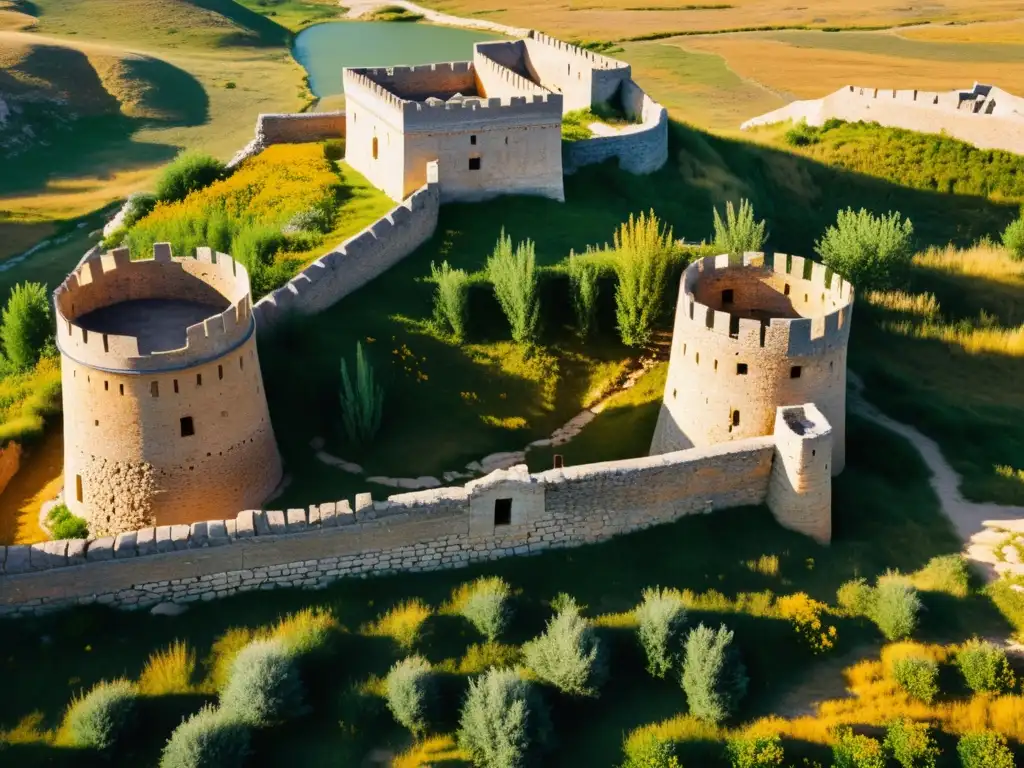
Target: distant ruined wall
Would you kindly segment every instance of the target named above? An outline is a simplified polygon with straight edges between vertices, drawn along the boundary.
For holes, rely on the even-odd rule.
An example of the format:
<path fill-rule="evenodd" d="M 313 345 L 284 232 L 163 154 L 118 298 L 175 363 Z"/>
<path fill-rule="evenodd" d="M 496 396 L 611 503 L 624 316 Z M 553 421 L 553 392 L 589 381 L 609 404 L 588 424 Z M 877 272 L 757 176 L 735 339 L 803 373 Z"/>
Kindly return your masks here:
<path fill-rule="evenodd" d="M 0 448 L 0 494 L 2 494 L 11 480 L 19 470 L 22 453 L 21 445 L 12 441 L 4 447 Z"/>
<path fill-rule="evenodd" d="M 794 409 L 780 409 L 777 434 L 704 448 L 627 460 L 569 467 L 530 474 L 524 465 L 498 471 L 462 486 L 399 494 L 374 502 L 368 494 L 357 494 L 354 507 L 346 500 L 281 511 L 244 511 L 229 519 L 150 528 L 95 540 L 54 541 L 28 546 L 0 547 L 0 616 L 38 615 L 72 605 L 98 603 L 133 610 L 166 601 L 181 603 L 214 599 L 239 592 L 280 587 L 321 588 L 344 576 L 453 568 L 476 562 L 592 543 L 690 515 L 767 502 L 781 524 L 828 541 L 831 514 L 827 475 L 815 461 L 826 460 L 831 431 L 825 419 L 810 404 Z"/>
<path fill-rule="evenodd" d="M 282 287 L 264 297 L 253 306 L 253 313 L 261 330 L 271 326 L 286 313 L 293 311 L 303 314 L 314 314 L 329 307 L 402 260 L 431 237 L 436 228 L 440 202 L 436 162 L 428 170 L 427 184 L 379 220 L 311 264 Z"/>
<path fill-rule="evenodd" d="M 629 117 L 641 120 L 639 124 L 623 128 L 617 135 L 597 137 L 566 143 L 564 160 L 565 172 L 570 173 L 583 166 L 603 162 L 613 157 L 618 158 L 621 169 L 636 174 L 646 174 L 659 170 L 668 159 L 668 114 L 666 109 L 648 96 L 631 79 L 622 84 L 622 101 L 624 109 Z"/>
<path fill-rule="evenodd" d="M 999 149 L 1024 155 L 1024 100 L 995 87 L 975 85 L 971 91 L 954 91 L 943 93 L 909 90 L 899 91 L 846 86 L 821 99 L 797 101 L 741 124 L 744 130 L 790 120 L 797 122 L 804 120 L 811 126 L 821 126 L 828 119 L 838 119 L 850 122 L 865 121 L 927 133 L 943 133 L 983 149 Z"/>

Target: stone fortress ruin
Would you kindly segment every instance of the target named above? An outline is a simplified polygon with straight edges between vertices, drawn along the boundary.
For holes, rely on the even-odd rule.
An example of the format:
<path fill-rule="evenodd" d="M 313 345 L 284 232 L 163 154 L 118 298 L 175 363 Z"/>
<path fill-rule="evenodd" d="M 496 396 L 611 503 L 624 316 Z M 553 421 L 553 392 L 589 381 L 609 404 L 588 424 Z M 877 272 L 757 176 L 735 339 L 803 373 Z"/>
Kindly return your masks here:
<path fill-rule="evenodd" d="M 846 364 L 853 300 L 852 286 L 820 264 L 800 257 L 776 254 L 768 264 L 763 254 L 749 253 L 733 257 L 725 255 L 700 259 L 687 267 L 681 279 L 672 340 L 669 369 L 661 408 L 651 448 L 652 455 L 769 434 L 775 425 L 777 407 L 814 403 L 832 427 L 831 465 L 824 463 L 820 471 L 838 475 L 845 466 Z"/>
<path fill-rule="evenodd" d="M 226 255 L 199 248 L 196 258 L 173 258 L 166 243 L 156 245 L 152 259 L 131 261 L 127 247 L 88 259 L 55 290 L 57 341 L 61 356 L 64 427 L 65 503 L 73 513 L 86 519 L 93 535 L 113 534 L 148 526 L 188 522 L 217 514 L 220 509 L 260 505 L 281 480 L 282 468 L 269 416 L 257 353 L 248 274 L 243 266 Z"/>
<path fill-rule="evenodd" d="M 846 86 L 820 99 L 795 101 L 769 113 L 748 120 L 741 125 L 742 130 L 788 121 L 805 121 L 809 126 L 820 127 L 829 119 L 838 119 L 850 122 L 875 122 L 882 125 L 927 133 L 943 133 L 982 149 L 998 149 L 1024 155 L 1024 99 L 995 86 L 975 83 L 971 89 L 940 92 L 912 90 L 899 90 Z"/>
<path fill-rule="evenodd" d="M 315 261 L 287 284 L 251 306 L 247 274 L 230 257 L 200 248 L 197 259 L 172 258 L 167 245 L 157 245 L 152 260 L 130 261 L 126 251 L 91 251 L 55 294 L 65 390 L 65 498 L 72 511 L 88 519 L 93 538 L 0 548 L 0 615 L 31 615 L 94 601 L 132 610 L 164 602 L 184 603 L 277 586 L 320 588 L 343 576 L 429 570 L 589 543 L 692 515 L 764 503 L 782 525 L 827 543 L 831 536 L 831 477 L 844 466 L 845 355 L 853 297 L 851 286 L 799 257 L 776 256 L 769 269 L 762 253 L 704 259 L 685 270 L 681 281 L 668 382 L 650 456 L 531 473 L 520 463 L 464 484 L 373 499 L 369 493 L 285 510 L 260 509 L 283 473 L 266 407 L 254 337 L 290 312 L 318 313 L 382 273 L 434 236 L 440 202 L 528 192 L 563 200 L 562 176 L 583 165 L 613 158 L 633 174 L 655 171 L 667 160 L 667 113 L 632 81 L 628 65 L 533 32 L 522 40 L 476 44 L 473 62 L 345 71 L 348 112 L 259 116 L 255 138 L 231 161 L 234 166 L 272 144 L 346 137 L 346 160 L 400 203 L 380 220 Z M 616 99 L 634 123 L 605 135 L 562 145 L 559 132 L 563 113 Z"/>

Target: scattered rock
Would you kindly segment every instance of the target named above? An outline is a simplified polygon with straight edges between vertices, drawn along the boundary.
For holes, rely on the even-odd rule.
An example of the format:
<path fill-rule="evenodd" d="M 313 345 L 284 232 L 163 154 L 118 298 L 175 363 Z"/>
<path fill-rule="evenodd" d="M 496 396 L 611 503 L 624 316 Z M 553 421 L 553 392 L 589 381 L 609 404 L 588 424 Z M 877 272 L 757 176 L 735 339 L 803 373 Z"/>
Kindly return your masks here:
<path fill-rule="evenodd" d="M 525 451 L 519 451 L 515 452 L 502 452 L 489 455 L 483 458 L 480 463 L 482 468 L 481 471 L 485 473 L 489 473 L 499 469 L 506 469 L 515 465 L 525 462 Z"/>
<path fill-rule="evenodd" d="M 464 467 L 471 472 L 475 473 L 479 473 L 483 472 L 483 468 L 482 464 L 478 461 L 472 461 Z"/>
<path fill-rule="evenodd" d="M 335 467 L 348 473 L 355 474 L 363 474 L 364 468 L 359 465 L 334 456 L 319 449 L 316 454 L 316 458 L 324 464 Z"/>
<path fill-rule="evenodd" d="M 319 451 L 323 449 L 325 445 L 325 438 L 319 436 L 313 437 L 310 442 L 310 447 L 315 451 Z"/>
<path fill-rule="evenodd" d="M 178 616 L 184 613 L 188 610 L 189 606 L 170 602 L 162 602 L 155 605 L 149 610 L 152 615 Z"/>
<path fill-rule="evenodd" d="M 552 445 L 552 440 L 549 438 L 542 438 L 534 441 L 528 444 L 528 448 L 544 447 L 548 447 Z"/>
<path fill-rule="evenodd" d="M 399 479 L 382 476 L 374 476 L 366 478 L 367 482 L 374 483 L 380 485 L 398 488 L 400 481 Z"/>
<path fill-rule="evenodd" d="M 1006 561 L 1013 564 L 1016 564 L 1021 562 L 1019 550 L 1015 544 L 1009 544 L 1002 548 L 1002 553 Z"/>

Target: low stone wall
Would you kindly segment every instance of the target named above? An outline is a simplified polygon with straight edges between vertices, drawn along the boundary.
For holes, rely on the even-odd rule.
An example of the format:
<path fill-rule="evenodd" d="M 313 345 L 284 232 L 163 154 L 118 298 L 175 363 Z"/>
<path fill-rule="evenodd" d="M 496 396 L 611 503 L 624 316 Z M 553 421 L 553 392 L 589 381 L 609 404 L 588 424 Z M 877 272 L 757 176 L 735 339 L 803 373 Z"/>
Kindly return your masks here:
<path fill-rule="evenodd" d="M 480 561 L 590 543 L 694 514 L 766 502 L 783 525 L 791 525 L 791 512 L 805 516 L 813 507 L 819 519 L 831 515 L 817 490 L 810 497 L 801 491 L 807 484 L 793 458 L 803 437 L 784 426 L 781 414 L 776 434 L 711 447 L 628 460 L 577 466 L 530 474 L 524 465 L 497 471 L 465 485 L 394 495 L 375 503 L 369 494 L 358 494 L 353 507 L 347 500 L 282 511 L 244 511 L 229 519 L 150 528 L 94 540 L 53 541 L 29 546 L 0 547 L 0 616 L 36 615 L 76 604 L 104 603 L 131 610 L 167 601 L 181 603 L 212 599 L 244 591 L 282 587 L 321 588 L 344 576 L 453 568 Z M 828 437 L 827 421 L 811 437 L 819 451 Z M 778 491 L 780 473 L 790 478 L 784 493 Z"/>
<path fill-rule="evenodd" d="M 427 183 L 382 218 L 311 264 L 282 287 L 264 297 L 254 305 L 253 312 L 261 329 L 268 327 L 284 314 L 291 311 L 312 315 L 327 308 L 379 275 L 407 256 L 431 237 L 436 229 L 440 200 L 436 162 L 428 164 Z"/>
<path fill-rule="evenodd" d="M 19 470 L 22 453 L 21 445 L 12 441 L 4 447 L 0 448 L 0 494 L 2 494 L 11 480 Z"/>
<path fill-rule="evenodd" d="M 311 113 L 260 114 L 257 119 L 254 138 L 227 163 L 228 168 L 234 168 L 245 160 L 260 153 L 266 147 L 281 143 L 306 143 L 346 137 L 346 114 L 344 110 L 333 112 Z"/>
<path fill-rule="evenodd" d="M 618 158 L 621 169 L 636 174 L 647 174 L 658 170 L 666 163 L 668 155 L 668 117 L 667 110 L 648 96 L 631 80 L 623 82 L 620 92 L 625 111 L 632 118 L 640 117 L 641 123 L 623 128 L 616 135 L 596 137 L 567 143 L 563 165 L 565 173 L 571 173 L 581 167 L 602 162 L 614 157 Z"/>

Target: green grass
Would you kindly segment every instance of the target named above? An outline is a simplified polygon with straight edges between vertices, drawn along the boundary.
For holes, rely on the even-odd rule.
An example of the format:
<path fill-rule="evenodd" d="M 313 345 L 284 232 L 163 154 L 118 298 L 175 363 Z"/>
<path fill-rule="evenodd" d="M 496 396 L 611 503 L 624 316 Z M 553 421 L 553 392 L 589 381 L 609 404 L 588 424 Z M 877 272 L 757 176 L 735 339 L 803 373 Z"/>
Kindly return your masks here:
<path fill-rule="evenodd" d="M 577 597 L 590 617 L 605 617 L 600 632 L 611 653 L 613 678 L 597 701 L 554 700 L 560 740 L 546 765 L 609 765 L 617 761 L 624 732 L 674 715 L 684 708 L 683 694 L 674 680 L 654 681 L 643 672 L 644 661 L 624 612 L 633 608 L 648 585 L 688 589 L 702 598 L 692 600 L 689 623 L 725 621 L 735 631 L 754 683 L 741 715 L 745 719 L 763 715 L 807 673 L 840 674 L 827 656 L 812 656 L 788 625 L 774 616 L 770 596 L 803 591 L 830 603 L 840 582 L 855 575 L 875 576 L 887 567 L 916 571 L 932 556 L 960 549 L 926 482 L 926 470 L 914 450 L 899 438 L 859 419 L 850 419 L 848 468 L 835 486 L 835 541 L 828 549 L 778 527 L 764 509 L 731 510 L 691 518 L 595 546 L 497 562 L 460 571 L 344 581 L 322 592 L 278 591 L 192 605 L 186 622 L 92 608 L 11 624 L 0 639 L 0 673 L 18 696 L 0 699 L 0 728 L 33 731 L 23 719 L 36 712 L 35 731 L 55 726 L 73 691 L 121 675 L 137 680 L 151 654 L 183 639 L 198 658 L 196 691 L 209 691 L 208 678 L 254 629 L 273 626 L 285 615 L 307 607 L 330 609 L 339 625 L 329 650 L 311 657 L 304 671 L 314 709 L 308 718 L 286 728 L 256 732 L 257 765 L 357 764 L 372 748 L 404 748 L 406 736 L 382 708 L 377 680 L 406 652 L 388 628 L 413 600 L 421 603 L 417 648 L 434 664 L 453 671 L 481 656 L 478 633 L 460 619 L 442 614 L 454 588 L 480 575 L 502 575 L 516 592 L 516 614 L 502 643 L 518 645 L 540 632 L 549 613 L 548 602 L 562 590 Z M 942 593 L 928 593 L 921 637 L 956 642 L 976 632 L 1002 632 L 1003 620 L 981 595 L 956 599 Z M 147 698 L 146 726 L 119 759 L 147 765 L 182 714 L 198 709 L 205 697 L 200 692 Z M 9 746 L 5 756 L 15 765 L 91 765 L 90 756 L 36 744 Z M 880 640 L 867 622 L 829 618 L 839 627 L 838 652 Z M 447 677 L 445 705 L 453 714 L 467 681 L 462 674 Z M 759 571 L 746 565 L 766 555 L 778 558 L 778 571 Z"/>
<path fill-rule="evenodd" d="M 292 31 L 298 31 L 309 25 L 339 18 L 346 10 L 334 0 L 238 0 L 239 4 L 255 12 Z"/>
<path fill-rule="evenodd" d="M 1007 200 L 1024 200 L 1024 157 L 1003 151 L 979 149 L 965 142 L 937 134 L 924 134 L 898 128 L 884 127 L 874 123 L 850 123 L 834 120 L 819 129 L 802 125 L 791 128 L 803 138 L 804 146 L 798 146 L 793 150 L 834 166 L 884 179 L 918 189 Z M 773 137 L 789 136 L 785 128 L 771 128 L 766 132 Z"/>

